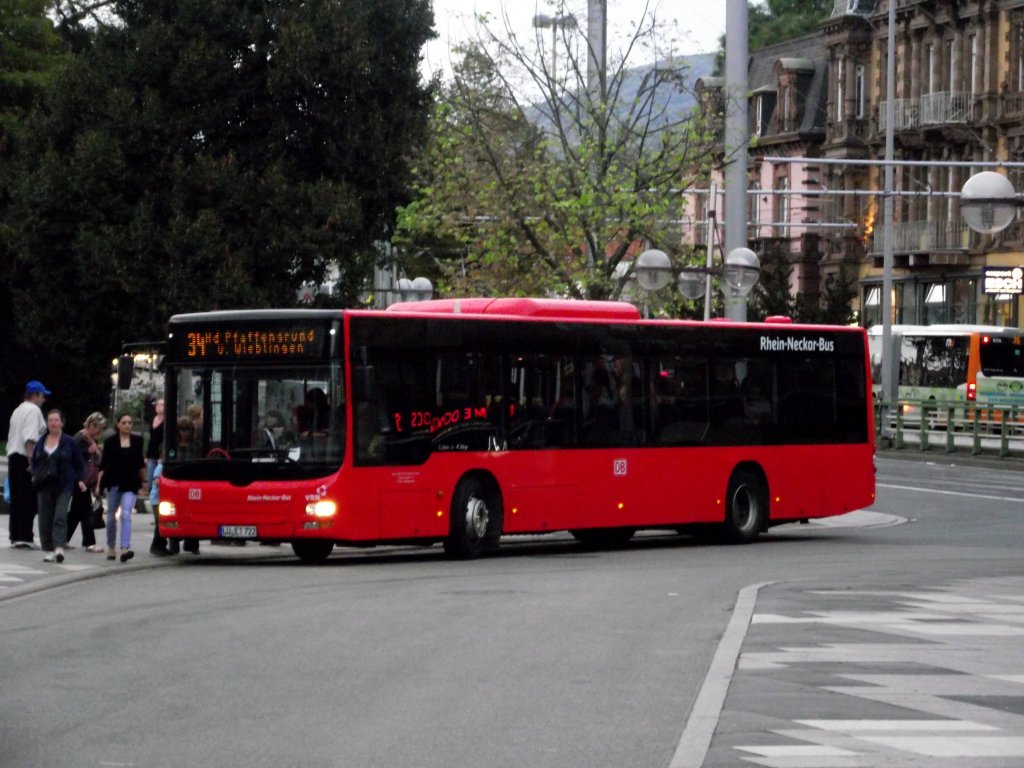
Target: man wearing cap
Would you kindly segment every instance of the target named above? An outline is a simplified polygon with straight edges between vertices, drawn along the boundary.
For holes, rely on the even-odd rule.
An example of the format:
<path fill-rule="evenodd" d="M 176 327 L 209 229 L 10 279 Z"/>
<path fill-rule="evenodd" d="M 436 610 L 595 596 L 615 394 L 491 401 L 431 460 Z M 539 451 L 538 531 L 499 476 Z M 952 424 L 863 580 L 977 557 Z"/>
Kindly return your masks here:
<path fill-rule="evenodd" d="M 51 394 L 41 382 L 35 380 L 27 382 L 24 400 L 11 414 L 7 445 L 8 468 L 10 491 L 9 525 L 10 545 L 16 548 L 33 548 L 34 533 L 33 526 L 36 513 L 36 495 L 31 483 L 30 465 L 29 460 L 35 444 L 46 429 L 46 424 L 41 408 L 46 396 Z"/>

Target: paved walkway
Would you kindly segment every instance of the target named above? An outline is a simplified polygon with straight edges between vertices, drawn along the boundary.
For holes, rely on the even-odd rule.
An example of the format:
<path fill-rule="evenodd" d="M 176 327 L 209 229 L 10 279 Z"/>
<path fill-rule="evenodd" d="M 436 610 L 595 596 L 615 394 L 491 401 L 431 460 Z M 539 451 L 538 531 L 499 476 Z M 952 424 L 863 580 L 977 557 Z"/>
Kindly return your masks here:
<path fill-rule="evenodd" d="M 185 552 L 175 556 L 157 557 L 149 552 L 154 532 L 154 520 L 151 514 L 133 514 L 131 540 L 134 557 L 125 564 L 118 560 L 108 561 L 104 553 L 89 553 L 81 545 L 81 530 L 76 530 L 71 541 L 75 548 L 66 551 L 65 563 L 43 562 L 43 552 L 39 549 L 38 526 L 36 526 L 35 549 L 14 549 L 9 546 L 7 532 L 8 518 L 5 513 L 0 518 L 0 602 L 81 580 L 101 577 L 125 571 L 169 566 L 196 556 Z M 215 553 L 218 558 L 243 559 L 257 557 L 293 557 L 291 546 L 265 547 L 249 542 L 246 546 L 213 546 L 208 542 L 202 542 L 201 549 L 208 556 Z M 96 532 L 98 545 L 106 545 L 106 531 L 102 529 Z"/>
<path fill-rule="evenodd" d="M 874 585 L 853 590 L 846 584 L 825 585 L 790 582 L 757 586 L 740 644 L 734 650 L 726 694 L 718 697 L 718 707 L 702 714 L 715 728 L 706 753 L 683 749 L 671 768 L 762 766 L 766 768 L 920 768 L 953 767 L 1020 768 L 1024 760 L 1024 581 L 1020 576 L 963 580 L 908 588 Z"/>

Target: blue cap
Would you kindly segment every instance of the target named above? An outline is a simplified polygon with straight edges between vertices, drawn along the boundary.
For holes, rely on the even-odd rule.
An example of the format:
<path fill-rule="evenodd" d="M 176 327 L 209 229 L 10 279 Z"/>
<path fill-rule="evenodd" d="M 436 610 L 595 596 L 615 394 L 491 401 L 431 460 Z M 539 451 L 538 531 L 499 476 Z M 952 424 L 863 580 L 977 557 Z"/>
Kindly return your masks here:
<path fill-rule="evenodd" d="M 39 381 L 37 380 L 32 380 L 27 383 L 26 388 L 26 394 L 42 394 L 48 396 L 52 393 Z"/>

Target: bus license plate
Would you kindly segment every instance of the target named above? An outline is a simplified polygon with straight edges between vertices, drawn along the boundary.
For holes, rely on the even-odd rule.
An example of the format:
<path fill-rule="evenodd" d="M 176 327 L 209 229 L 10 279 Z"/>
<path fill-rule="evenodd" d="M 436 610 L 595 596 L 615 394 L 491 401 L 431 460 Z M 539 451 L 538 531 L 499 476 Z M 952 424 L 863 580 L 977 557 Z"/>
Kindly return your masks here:
<path fill-rule="evenodd" d="M 256 526 L 221 526 L 219 529 L 219 536 L 222 538 L 252 538 L 257 536 L 257 530 Z"/>

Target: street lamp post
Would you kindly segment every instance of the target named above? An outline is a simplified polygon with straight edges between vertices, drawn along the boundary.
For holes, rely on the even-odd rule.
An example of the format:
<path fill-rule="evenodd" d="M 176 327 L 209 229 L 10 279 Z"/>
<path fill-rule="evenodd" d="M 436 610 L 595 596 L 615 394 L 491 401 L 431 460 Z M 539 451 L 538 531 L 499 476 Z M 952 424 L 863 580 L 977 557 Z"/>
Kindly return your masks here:
<path fill-rule="evenodd" d="M 726 0 L 726 39 L 725 62 L 727 102 L 725 121 L 725 147 L 726 157 L 724 245 L 727 253 L 747 246 L 747 208 L 748 146 L 750 139 L 748 120 L 748 40 L 749 36 L 747 0 Z M 725 303 L 726 318 L 745 322 L 747 314 L 746 297 L 741 301 L 727 293 Z"/>
<path fill-rule="evenodd" d="M 676 273 L 667 254 L 657 249 L 650 249 L 640 254 L 634 268 L 638 285 L 649 293 L 663 289 L 676 277 L 677 288 L 683 297 L 691 301 L 706 296 L 705 303 L 709 307 L 711 297 L 706 290 L 712 276 L 720 277 L 720 285 L 727 300 L 745 304 L 760 275 L 760 261 L 754 252 L 747 248 L 736 248 L 728 253 L 721 268 L 707 267 L 684 267 Z M 704 319 L 709 319 L 707 310 Z"/>
<path fill-rule="evenodd" d="M 550 28 L 552 35 L 552 51 L 551 80 L 556 81 L 557 63 L 556 47 L 557 45 L 557 30 L 577 27 L 577 21 L 574 15 L 568 14 L 551 16 L 544 14 L 536 14 L 532 20 L 532 26 L 537 29 L 543 29 Z"/>

